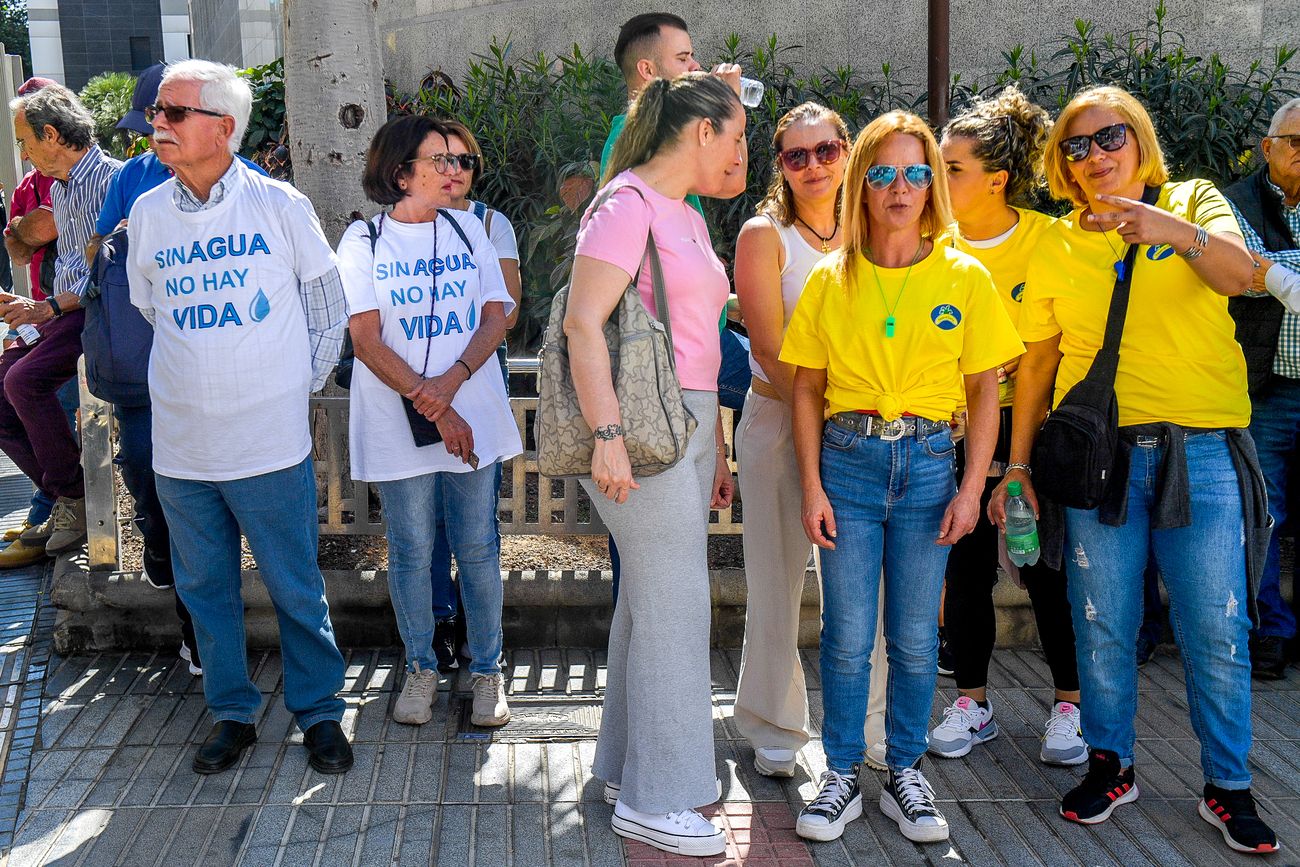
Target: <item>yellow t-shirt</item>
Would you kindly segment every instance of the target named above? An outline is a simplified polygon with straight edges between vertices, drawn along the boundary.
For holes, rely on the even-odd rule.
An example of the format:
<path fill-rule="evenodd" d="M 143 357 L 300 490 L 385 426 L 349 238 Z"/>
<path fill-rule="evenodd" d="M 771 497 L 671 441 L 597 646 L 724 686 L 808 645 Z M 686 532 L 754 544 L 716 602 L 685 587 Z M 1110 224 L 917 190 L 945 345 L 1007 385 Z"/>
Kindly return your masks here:
<path fill-rule="evenodd" d="M 1009 237 L 994 247 L 977 246 L 962 238 L 954 225 L 944 236 L 945 242 L 957 249 L 972 256 L 989 271 L 999 296 L 1013 323 L 1019 327 L 1028 261 L 1044 233 L 1057 219 L 1037 211 L 1015 208 L 1021 217 Z M 1014 393 L 1014 379 L 1010 379 L 1000 386 L 1000 404 L 1005 407 L 1012 405 Z"/>
<path fill-rule="evenodd" d="M 972 258 L 947 246 L 939 245 L 907 275 L 908 268 L 878 268 L 879 288 L 870 262 L 859 256 L 855 285 L 851 293 L 834 272 L 837 255 L 825 258 L 812 269 L 787 330 L 779 360 L 795 365 L 827 371 L 827 415 L 843 411 L 874 410 L 887 420 L 909 413 L 935 421 L 949 421 L 964 396 L 963 375 L 986 371 L 1023 352 L 1023 347 L 985 269 Z M 887 337 L 885 322 L 892 306 L 895 322 L 894 337 Z"/>
<path fill-rule="evenodd" d="M 1190 427 L 1246 427 L 1251 417 L 1245 364 L 1225 298 L 1209 288 L 1183 259 L 1167 246 L 1141 248 L 1135 263 L 1115 385 L 1121 426 L 1167 421 Z M 1021 338 L 1031 343 L 1061 334 L 1060 349 L 1063 355 L 1056 379 L 1053 406 L 1085 376 L 1102 342 L 1115 278 L 1114 264 L 1123 258 L 1125 244 L 1115 232 L 1099 233 L 1080 228 L 1081 209 L 1050 226 L 1029 262 L 1020 323 Z M 1194 180 L 1163 185 L 1156 206 L 1197 224 L 1211 234 L 1242 234 L 1225 198 L 1209 181 Z"/>

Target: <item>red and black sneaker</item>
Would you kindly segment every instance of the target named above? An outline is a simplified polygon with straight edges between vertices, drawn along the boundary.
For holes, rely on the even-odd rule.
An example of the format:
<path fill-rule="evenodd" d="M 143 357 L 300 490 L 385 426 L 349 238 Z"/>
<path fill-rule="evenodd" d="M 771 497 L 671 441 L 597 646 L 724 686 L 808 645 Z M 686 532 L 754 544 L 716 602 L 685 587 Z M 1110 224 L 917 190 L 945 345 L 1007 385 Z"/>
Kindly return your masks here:
<path fill-rule="evenodd" d="M 1060 814 L 1068 820 L 1084 824 L 1096 824 L 1107 820 L 1116 807 L 1136 800 L 1139 795 L 1133 767 L 1121 768 L 1118 754 L 1108 750 L 1093 750 L 1089 757 L 1089 770 L 1083 781 L 1061 799 Z"/>
<path fill-rule="evenodd" d="M 1253 797 L 1249 789 L 1239 790 L 1226 790 L 1206 783 L 1203 797 L 1198 806 L 1198 813 L 1206 821 L 1218 829 L 1229 846 L 1236 851 L 1255 854 L 1267 854 L 1279 851 L 1276 834 L 1258 815 Z"/>

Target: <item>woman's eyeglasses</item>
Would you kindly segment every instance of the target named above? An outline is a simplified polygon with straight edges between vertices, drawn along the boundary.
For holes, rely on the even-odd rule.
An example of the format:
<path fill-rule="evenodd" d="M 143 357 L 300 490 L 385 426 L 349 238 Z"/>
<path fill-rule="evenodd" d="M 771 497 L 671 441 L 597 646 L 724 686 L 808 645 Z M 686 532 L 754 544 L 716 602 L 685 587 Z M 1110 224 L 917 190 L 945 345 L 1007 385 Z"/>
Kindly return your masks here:
<path fill-rule="evenodd" d="M 1091 151 L 1093 141 L 1103 152 L 1114 152 L 1124 147 L 1127 140 L 1127 124 L 1117 123 L 1100 129 L 1090 135 L 1073 136 L 1060 141 L 1059 146 L 1067 161 L 1076 162 L 1086 159 Z"/>
<path fill-rule="evenodd" d="M 169 124 L 176 125 L 181 123 L 192 113 L 215 117 L 226 117 L 224 113 L 191 106 L 154 104 L 145 108 L 143 113 L 147 122 L 152 125 L 156 117 L 160 114 L 164 115 Z"/>
<path fill-rule="evenodd" d="M 844 143 L 839 140 L 828 140 L 819 143 L 811 148 L 797 147 L 782 150 L 779 154 L 781 161 L 788 170 L 795 172 L 802 171 L 810 165 L 810 156 L 815 158 L 816 162 L 822 165 L 829 165 L 839 161 L 844 149 Z"/>
<path fill-rule="evenodd" d="M 917 190 L 923 190 L 929 188 L 933 181 L 933 169 L 927 164 L 913 164 L 905 166 L 885 165 L 874 165 L 867 169 L 866 176 L 866 182 L 871 189 L 879 191 L 886 189 L 893 185 L 901 170 L 904 179 L 908 185 Z"/>
<path fill-rule="evenodd" d="M 478 170 L 481 164 L 481 159 L 478 155 L 469 153 L 459 154 L 444 153 L 420 157 L 407 161 L 408 165 L 425 160 L 432 162 L 434 168 L 437 173 L 445 175 L 453 173 L 457 169 L 466 172 L 473 172 Z"/>

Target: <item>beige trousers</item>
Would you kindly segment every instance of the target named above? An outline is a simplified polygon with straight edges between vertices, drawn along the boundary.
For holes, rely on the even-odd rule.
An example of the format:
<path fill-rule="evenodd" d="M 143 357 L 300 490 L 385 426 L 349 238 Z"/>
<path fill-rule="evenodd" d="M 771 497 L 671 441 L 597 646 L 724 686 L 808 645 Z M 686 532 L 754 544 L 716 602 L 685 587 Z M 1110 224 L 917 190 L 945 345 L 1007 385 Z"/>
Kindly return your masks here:
<path fill-rule="evenodd" d="M 797 649 L 800 603 L 811 546 L 801 525 L 802 496 L 793 442 L 791 414 L 787 404 L 749 391 L 736 437 L 739 485 L 744 507 L 743 546 L 747 592 L 746 626 L 734 717 L 738 730 L 754 746 L 800 750 L 809 740 L 806 684 Z M 882 619 L 878 619 L 871 669 L 865 736 L 867 747 L 883 741 L 886 688 L 888 672 Z M 884 610 L 881 581 L 881 618 Z"/>

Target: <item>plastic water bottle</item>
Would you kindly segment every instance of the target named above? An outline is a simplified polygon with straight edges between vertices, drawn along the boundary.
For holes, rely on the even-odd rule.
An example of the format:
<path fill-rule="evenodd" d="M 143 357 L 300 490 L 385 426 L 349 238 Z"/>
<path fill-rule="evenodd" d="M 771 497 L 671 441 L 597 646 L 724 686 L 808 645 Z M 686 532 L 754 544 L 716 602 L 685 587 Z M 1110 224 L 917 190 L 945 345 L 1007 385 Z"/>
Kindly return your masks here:
<path fill-rule="evenodd" d="M 1032 508 L 1022 494 L 1021 483 L 1013 481 L 1008 483 L 1007 490 L 1009 497 L 1006 503 L 1005 538 L 1008 556 L 1016 566 L 1034 565 L 1038 562 L 1040 554 L 1040 546 L 1035 516 Z"/>
<path fill-rule="evenodd" d="M 740 77 L 740 100 L 745 107 L 752 108 L 756 107 L 761 103 L 765 90 L 765 86 L 762 81 L 744 77 Z"/>

